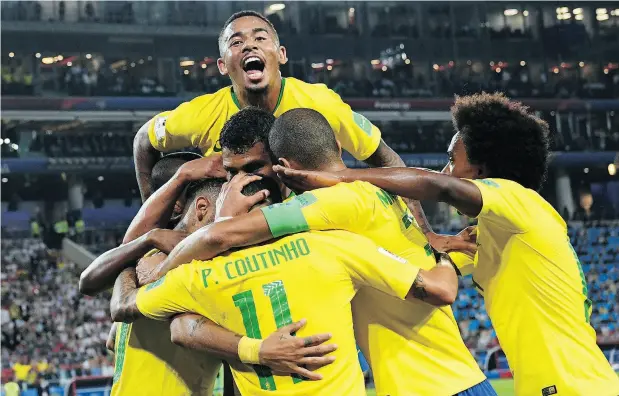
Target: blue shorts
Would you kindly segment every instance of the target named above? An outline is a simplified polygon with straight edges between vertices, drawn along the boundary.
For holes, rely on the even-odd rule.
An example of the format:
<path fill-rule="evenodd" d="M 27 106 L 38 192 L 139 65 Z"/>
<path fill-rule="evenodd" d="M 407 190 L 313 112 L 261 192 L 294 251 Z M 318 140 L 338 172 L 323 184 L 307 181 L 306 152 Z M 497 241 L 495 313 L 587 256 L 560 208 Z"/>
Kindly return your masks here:
<path fill-rule="evenodd" d="M 484 380 L 484 381 L 474 386 L 453 396 L 497 396 L 497 394 L 493 388 L 490 384 L 488 380 Z"/>

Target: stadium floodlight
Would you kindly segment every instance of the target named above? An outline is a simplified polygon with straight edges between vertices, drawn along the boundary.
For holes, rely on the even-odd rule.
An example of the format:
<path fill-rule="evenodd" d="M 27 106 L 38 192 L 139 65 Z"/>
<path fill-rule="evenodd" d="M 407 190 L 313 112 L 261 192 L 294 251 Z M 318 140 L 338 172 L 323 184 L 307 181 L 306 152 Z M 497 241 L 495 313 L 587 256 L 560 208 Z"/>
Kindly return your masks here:
<path fill-rule="evenodd" d="M 607 14 L 599 14 L 595 16 L 598 21 L 604 21 L 609 19 L 609 15 Z"/>
<path fill-rule="evenodd" d="M 578 15 L 583 13 L 583 9 L 581 8 L 577 8 L 572 11 L 574 13 L 572 14 Z"/>
<path fill-rule="evenodd" d="M 584 168 L 584 170 L 583 170 L 585 174 L 588 174 L 589 172 L 589 168 Z"/>
<path fill-rule="evenodd" d="M 185 61 L 181 61 L 180 64 L 181 67 L 187 67 L 192 66 L 196 63 L 192 60 L 183 60 Z"/>
<path fill-rule="evenodd" d="M 14 52 L 10 52 L 9 55 L 10 58 L 13 58 L 15 56 Z"/>
<path fill-rule="evenodd" d="M 189 75 L 189 70 L 184 70 L 183 74 L 184 72 L 184 75 Z"/>
<path fill-rule="evenodd" d="M 524 10 L 523 12 L 523 16 L 527 17 L 529 16 L 529 12 L 528 10 Z"/>
<path fill-rule="evenodd" d="M 37 58 L 41 58 L 41 53 L 36 53 L 35 56 Z"/>
<path fill-rule="evenodd" d="M 504 11 L 504 15 L 507 16 L 514 16 L 518 14 L 520 12 L 516 9 L 507 9 Z"/>
<path fill-rule="evenodd" d="M 2 183 L 7 183 L 8 182 L 8 178 L 2 178 Z"/>
<path fill-rule="evenodd" d="M 607 9 L 605 8 L 597 8 L 596 11 L 596 15 L 600 15 L 607 14 Z"/>
<path fill-rule="evenodd" d="M 585 64 L 582 60 L 580 63 L 579 61 L 579 67 L 581 67 L 581 68 L 585 66 Z"/>
<path fill-rule="evenodd" d="M 5 144 L 10 144 L 10 142 L 11 142 L 9 138 L 5 138 L 4 141 Z"/>
<path fill-rule="evenodd" d="M 575 15 L 575 20 L 579 20 L 580 21 L 584 19 L 584 16 L 581 14 L 577 14 L 579 15 Z"/>
<path fill-rule="evenodd" d="M 17 144 L 13 143 L 12 145 L 11 143 L 11 148 L 16 151 L 20 148 L 19 147 Z"/>
<path fill-rule="evenodd" d="M 406 59 L 405 62 L 407 65 L 411 63 L 410 59 Z"/>
<path fill-rule="evenodd" d="M 104 177 L 102 176 L 98 176 L 97 180 L 100 182 L 104 180 Z"/>
<path fill-rule="evenodd" d="M 520 66 L 524 67 L 525 65 L 526 67 L 526 61 L 521 61 L 520 64 Z"/>
<path fill-rule="evenodd" d="M 207 65 L 205 64 L 203 64 L 201 65 L 202 69 L 206 69 L 207 67 Z"/>
<path fill-rule="evenodd" d="M 92 57 L 92 55 L 90 54 L 86 54 L 86 59 L 91 59 Z"/>
<path fill-rule="evenodd" d="M 616 173 L 616 165 L 614 163 L 610 163 L 608 166 L 608 172 L 610 176 L 614 176 Z"/>
<path fill-rule="evenodd" d="M 70 67 L 72 66 L 72 62 L 68 61 L 70 62 L 67 62 L 67 66 Z"/>
<path fill-rule="evenodd" d="M 281 3 L 276 3 L 268 6 L 268 11 L 273 12 L 281 11 L 282 10 L 286 8 L 285 4 Z"/>

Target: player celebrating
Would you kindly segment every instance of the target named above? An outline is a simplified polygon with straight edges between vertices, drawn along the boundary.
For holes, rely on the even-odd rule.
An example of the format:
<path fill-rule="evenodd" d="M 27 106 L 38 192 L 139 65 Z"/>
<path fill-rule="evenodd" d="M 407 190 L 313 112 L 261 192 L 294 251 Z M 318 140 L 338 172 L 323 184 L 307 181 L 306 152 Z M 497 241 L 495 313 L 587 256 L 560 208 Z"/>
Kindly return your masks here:
<path fill-rule="evenodd" d="M 220 132 L 224 124 L 233 114 L 248 106 L 256 106 L 271 112 L 277 117 L 292 108 L 313 108 L 325 116 L 342 147 L 356 158 L 374 166 L 406 166 L 400 157 L 382 141 L 380 130 L 363 116 L 355 112 L 334 92 L 322 84 L 309 84 L 293 78 L 282 78 L 279 67 L 287 62 L 286 48 L 280 45 L 278 34 L 272 24 L 262 15 L 253 11 L 242 11 L 231 16 L 225 23 L 218 39 L 220 58 L 217 63 L 221 74 L 231 77 L 232 86 L 220 90 L 215 93 L 203 95 L 181 105 L 173 111 L 161 113 L 145 124 L 137 133 L 134 142 L 134 159 L 137 179 L 143 201 L 152 194 L 149 181 L 152 167 L 159 155 L 159 151 L 170 151 L 190 147 L 199 147 L 206 156 L 222 151 L 218 141 Z M 457 240 L 432 233 L 418 201 L 410 204 L 416 219 L 430 239 L 433 246 L 442 251 L 453 244 L 455 249 L 460 248 Z"/>
<path fill-rule="evenodd" d="M 393 193 L 419 200 L 434 200 L 448 203 L 464 214 L 478 219 L 477 253 L 472 270 L 475 285 L 484 296 L 486 308 L 514 375 L 516 395 L 619 395 L 619 380 L 597 345 L 595 331 L 590 325 L 591 303 L 587 296 L 587 285 L 578 259 L 569 241 L 566 224 L 557 211 L 537 193 L 545 177 L 548 164 L 548 126 L 520 103 L 509 100 L 501 94 L 484 94 L 457 98 L 452 110 L 453 122 L 456 131 L 449 148 L 449 162 L 442 174 L 419 169 L 396 169 L 344 170 L 340 172 L 309 172 L 275 167 L 287 184 L 304 190 L 359 180 L 364 180 Z"/>
<path fill-rule="evenodd" d="M 428 299 L 429 303 L 442 307 L 438 308 L 420 301 L 401 301 L 370 288 L 361 289 L 352 303 L 356 339 L 370 362 L 378 394 L 385 395 L 415 394 L 433 396 L 461 394 L 472 395 L 496 395 L 462 340 L 450 306 L 457 294 L 456 272 L 449 266 L 441 269 L 452 280 L 441 284 L 442 295 L 440 299 Z M 296 196 L 286 202 L 202 229 L 183 242 L 170 256 L 166 264 L 172 266 L 197 258 L 206 259 L 233 248 L 258 243 L 287 234 L 310 230 L 344 229 L 367 237 L 421 268 L 430 269 L 437 265 L 427 240 L 417 226 L 403 201 L 368 183 L 358 183 L 340 185 Z M 252 142 L 270 131 L 267 144 L 244 149 L 264 162 L 270 162 L 270 158 L 279 158 L 284 163 L 300 169 L 341 170 L 346 168 L 341 158 L 341 149 L 323 116 L 311 109 L 292 109 L 277 119 L 261 109 L 244 109 L 229 120 L 222 133 L 224 148 L 224 165 L 237 165 L 243 170 L 245 155 L 231 155 L 229 148 L 241 146 L 234 143 L 233 136 Z M 211 336 L 206 328 L 197 330 L 192 337 L 184 337 L 187 346 L 208 349 L 210 344 L 221 344 L 234 335 L 219 334 L 218 338 Z M 435 280 L 419 276 L 414 285 L 419 299 L 424 299 L 425 288 Z M 229 193 L 221 211 L 227 211 L 235 195 Z M 239 169 L 230 166 L 225 169 L 233 173 Z M 239 213 L 236 207 L 229 215 Z M 239 211 L 247 212 L 248 206 Z"/>
<path fill-rule="evenodd" d="M 195 312 L 236 333 L 246 335 L 239 345 L 242 361 L 258 363 L 259 339 L 281 327 L 291 324 L 294 317 L 308 317 L 308 325 L 301 332 L 330 331 L 338 347 L 335 362 L 318 370 L 325 376 L 321 382 L 306 381 L 297 376 L 276 375 L 264 366 L 256 365 L 252 367 L 231 363 L 237 385 L 243 395 L 270 395 L 274 390 L 289 395 L 366 395 L 363 377 L 358 363 L 353 328 L 350 301 L 360 286 L 368 286 L 402 299 L 414 299 L 419 297 L 413 284 L 419 274 L 429 278 L 444 277 L 441 266 L 425 271 L 375 245 L 371 240 L 345 231 L 326 231 L 315 233 L 304 233 L 281 239 L 272 243 L 234 252 L 210 261 L 195 261 L 172 270 L 156 283 L 137 289 L 135 270 L 130 268 L 122 272 L 115 284 L 111 307 L 112 316 L 115 321 L 132 321 L 143 317 L 164 320 L 178 313 Z M 442 293 L 436 287 L 428 287 L 426 296 L 430 300 L 440 299 Z M 243 343 L 250 347 L 242 349 Z"/>

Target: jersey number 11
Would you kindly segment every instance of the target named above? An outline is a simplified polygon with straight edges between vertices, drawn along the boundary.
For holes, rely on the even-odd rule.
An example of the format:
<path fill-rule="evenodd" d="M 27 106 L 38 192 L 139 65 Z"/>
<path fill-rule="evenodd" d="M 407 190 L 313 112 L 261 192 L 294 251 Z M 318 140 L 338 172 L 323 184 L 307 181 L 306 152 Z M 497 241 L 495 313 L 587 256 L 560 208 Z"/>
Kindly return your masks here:
<path fill-rule="evenodd" d="M 263 294 L 269 298 L 274 316 L 277 329 L 290 324 L 292 320 L 286 292 L 282 280 L 262 285 Z M 235 305 L 241 311 L 243 323 L 248 337 L 252 338 L 261 339 L 262 337 L 259 326 L 253 292 L 250 289 L 236 294 L 232 297 Z M 268 367 L 260 365 L 253 365 L 254 369 L 259 379 L 261 389 L 273 391 L 277 389 L 275 383 L 273 375 Z M 292 377 L 294 383 L 298 383 L 302 381 L 301 377 L 295 374 Z"/>

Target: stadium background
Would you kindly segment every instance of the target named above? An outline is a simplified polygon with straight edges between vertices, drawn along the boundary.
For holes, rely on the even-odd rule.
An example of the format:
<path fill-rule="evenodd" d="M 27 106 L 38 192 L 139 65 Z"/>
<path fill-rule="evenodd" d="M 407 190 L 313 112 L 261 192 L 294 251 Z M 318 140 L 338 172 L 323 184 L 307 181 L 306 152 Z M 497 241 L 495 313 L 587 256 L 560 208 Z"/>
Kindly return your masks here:
<path fill-rule="evenodd" d="M 229 83 L 216 72 L 217 34 L 228 15 L 245 8 L 267 13 L 288 50 L 290 62 L 282 68 L 283 75 L 326 84 L 382 129 L 384 140 L 411 165 L 439 169 L 446 161 L 445 150 L 452 134 L 448 110 L 454 94 L 500 90 L 527 103 L 551 124 L 554 155 L 543 196 L 569 221 L 569 236 L 582 261 L 594 306 L 592 322 L 605 355 L 617 369 L 619 246 L 619 181 L 615 173 L 619 160 L 619 12 L 615 2 L 358 2 L 148 2 L 56 1 L 2 1 L 1 197 L 2 201 L 2 384 L 17 374 L 25 395 L 68 392 L 89 395 L 106 395 L 114 363 L 103 347 L 109 324 L 108 297 L 90 298 L 78 295 L 77 274 L 95 255 L 116 245 L 140 204 L 131 158 L 132 136 L 151 115 L 206 92 L 213 92 Z M 501 395 L 512 395 L 510 373 L 481 300 L 465 277 L 454 309 L 464 340 Z M 424 208 L 436 230 L 455 232 L 467 222 L 446 206 L 425 202 Z M 30 365 L 30 374 L 20 373 Z"/>

